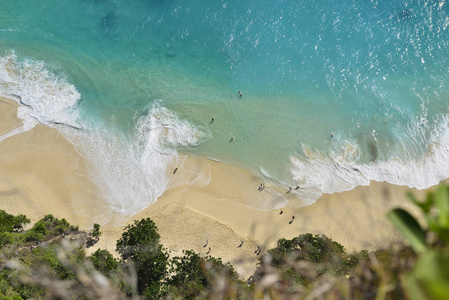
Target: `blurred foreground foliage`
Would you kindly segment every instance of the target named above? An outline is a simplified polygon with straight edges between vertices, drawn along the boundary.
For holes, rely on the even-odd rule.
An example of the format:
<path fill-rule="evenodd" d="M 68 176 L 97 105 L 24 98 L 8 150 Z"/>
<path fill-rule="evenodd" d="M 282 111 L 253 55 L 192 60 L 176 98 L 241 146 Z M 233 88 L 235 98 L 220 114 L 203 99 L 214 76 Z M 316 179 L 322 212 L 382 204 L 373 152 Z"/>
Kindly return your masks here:
<path fill-rule="evenodd" d="M 418 219 L 399 207 L 386 216 L 404 237 L 405 243 L 371 252 L 365 251 L 347 253 L 342 245 L 325 236 L 302 234 L 290 240 L 280 238 L 275 248 L 269 249 L 259 257 L 256 273 L 243 282 L 229 263 L 225 264 L 218 258 L 203 256 L 190 250 L 184 251 L 181 256 L 170 257 L 169 252 L 160 243 L 160 237 L 154 222 L 148 218 L 136 221 L 126 227 L 115 248 L 120 257 L 116 259 L 109 251 L 98 249 L 88 258 L 83 250 L 90 240 L 100 238 L 99 225 L 95 224 L 93 232 L 88 234 L 71 225 L 64 219 L 59 220 L 48 214 L 27 230 L 23 230 L 29 221 L 23 214 L 16 217 L 0 210 L 0 299 L 297 299 L 445 299 L 449 297 L 449 194 L 448 186 L 441 186 L 434 192 L 429 193 L 424 201 L 419 201 L 410 194 L 410 199 L 422 212 L 423 218 Z"/>
<path fill-rule="evenodd" d="M 405 210 L 398 208 L 391 211 L 387 216 L 418 256 L 412 271 L 402 277 L 403 283 L 407 288 L 411 299 L 449 299 L 449 250 L 448 246 L 449 240 L 449 187 L 445 185 L 440 185 L 435 192 L 429 192 L 423 202 L 416 199 L 413 194 L 409 193 L 409 198 L 420 210 L 424 218 L 422 226 L 417 219 Z"/>

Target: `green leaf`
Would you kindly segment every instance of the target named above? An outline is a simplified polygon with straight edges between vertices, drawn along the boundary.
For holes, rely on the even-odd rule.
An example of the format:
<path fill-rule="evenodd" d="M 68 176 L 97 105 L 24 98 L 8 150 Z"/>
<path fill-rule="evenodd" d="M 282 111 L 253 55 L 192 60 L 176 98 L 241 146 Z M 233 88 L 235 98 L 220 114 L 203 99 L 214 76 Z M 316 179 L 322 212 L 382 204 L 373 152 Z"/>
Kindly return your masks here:
<path fill-rule="evenodd" d="M 399 208 L 396 208 L 387 214 L 388 219 L 391 221 L 396 228 L 403 236 L 413 249 L 417 252 L 423 252 L 426 248 L 425 238 L 426 234 L 414 217 L 404 210 Z"/>
<path fill-rule="evenodd" d="M 439 187 L 437 191 L 436 204 L 439 210 L 439 214 L 438 221 L 441 227 L 448 228 L 449 228 L 449 188 L 443 185 Z"/>
<path fill-rule="evenodd" d="M 422 290 L 427 296 L 430 299 L 447 299 L 447 295 L 449 295 L 449 268 L 446 267 L 449 265 L 449 255 L 448 251 L 443 252 L 435 251 L 430 251 L 420 256 L 416 262 L 413 273 L 414 277 Z"/>
<path fill-rule="evenodd" d="M 444 228 L 438 225 L 439 226 L 435 226 L 432 230 L 437 234 L 439 238 L 445 242 L 447 244 L 449 244 L 449 229 Z"/>

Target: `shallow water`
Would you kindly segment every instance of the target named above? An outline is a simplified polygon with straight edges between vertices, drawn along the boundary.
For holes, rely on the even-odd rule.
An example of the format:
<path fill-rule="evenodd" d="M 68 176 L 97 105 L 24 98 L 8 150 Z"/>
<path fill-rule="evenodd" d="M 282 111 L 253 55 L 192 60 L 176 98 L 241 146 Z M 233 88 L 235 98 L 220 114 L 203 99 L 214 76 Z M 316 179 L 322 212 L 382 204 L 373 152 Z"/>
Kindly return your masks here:
<path fill-rule="evenodd" d="M 153 202 L 169 186 L 168 169 L 177 164 L 179 151 L 239 165 L 283 187 L 301 185 L 306 190 L 299 196 L 314 201 L 320 194 L 347 190 L 374 180 L 421 188 L 433 185 L 449 176 L 448 153 L 448 47 L 449 4 L 443 1 L 301 1 L 217 1 L 213 2 L 176 0 L 164 1 L 87 0 L 65 1 L 0 1 L 0 45 L 2 52 L 0 63 L 0 93 L 22 102 L 19 117 L 28 120 L 23 130 L 31 128 L 36 121 L 58 127 L 96 165 L 91 177 L 119 212 L 135 211 Z M 120 173 L 127 179 L 116 179 Z"/>

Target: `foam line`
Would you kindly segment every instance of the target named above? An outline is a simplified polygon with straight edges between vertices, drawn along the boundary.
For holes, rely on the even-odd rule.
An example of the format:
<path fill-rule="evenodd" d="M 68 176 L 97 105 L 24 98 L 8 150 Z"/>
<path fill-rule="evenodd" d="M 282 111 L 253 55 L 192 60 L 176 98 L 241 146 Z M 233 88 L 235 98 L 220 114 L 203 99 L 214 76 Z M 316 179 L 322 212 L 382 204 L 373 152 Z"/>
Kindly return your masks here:
<path fill-rule="evenodd" d="M 48 125 L 63 124 L 74 127 L 79 128 L 79 118 L 77 105 L 81 97 L 75 86 L 71 84 L 62 76 L 55 75 L 46 68 L 44 62 L 27 59 L 19 59 L 13 52 L 0 58 L 0 90 L 1 96 L 9 97 L 17 101 L 20 105 L 18 112 L 18 117 L 23 121 L 24 125 L 22 129 L 14 132 L 16 134 L 29 130 L 35 126 L 37 122 Z"/>
<path fill-rule="evenodd" d="M 195 127 L 186 120 L 182 120 L 172 111 L 162 106 L 163 101 L 156 101 L 149 106 L 147 114 L 138 119 L 132 137 L 123 137 L 112 129 L 85 124 L 80 118 L 77 105 L 81 97 L 74 85 L 69 83 L 64 77 L 55 75 L 46 68 L 43 62 L 26 59 L 20 59 L 12 53 L 0 58 L 0 90 L 2 95 L 16 100 L 20 104 L 17 115 L 24 125 L 1 135 L 0 141 L 29 130 L 39 123 L 54 127 L 60 131 L 91 164 L 89 175 L 100 191 L 102 197 L 110 203 L 109 210 L 116 213 L 134 214 L 155 202 L 171 182 L 166 169 L 182 162 L 177 155 L 177 151 L 186 147 L 195 147 L 211 137 L 209 131 L 201 127 Z M 185 182 L 179 181 L 171 184 L 185 184 Z"/>
<path fill-rule="evenodd" d="M 441 115 L 436 116 L 433 128 L 429 130 L 426 153 L 418 158 L 401 159 L 397 157 L 393 157 L 386 161 L 375 161 L 368 163 L 357 162 L 360 152 L 360 145 L 346 141 L 340 152 L 336 152 L 331 156 L 327 156 L 321 153 L 309 149 L 303 145 L 303 151 L 306 157 L 291 156 L 291 169 L 292 179 L 307 189 L 315 189 L 320 192 L 312 196 L 310 200 L 315 201 L 324 193 L 329 194 L 350 190 L 356 187 L 369 185 L 370 181 L 386 182 L 397 185 L 407 186 L 419 189 L 425 189 L 435 185 L 449 177 L 449 115 Z"/>
<path fill-rule="evenodd" d="M 209 132 L 192 125 L 187 121 L 179 119 L 176 114 L 161 105 L 162 101 L 155 101 L 149 108 L 147 114 L 139 118 L 135 127 L 134 134 L 130 137 L 123 137 L 105 128 L 95 128 L 89 133 L 68 128 L 70 138 L 92 165 L 90 175 L 91 179 L 101 191 L 101 196 L 109 202 L 113 211 L 127 215 L 135 214 L 155 202 L 169 186 L 187 184 L 181 180 L 173 182 L 172 170 L 176 166 L 181 167 L 182 159 L 178 156 L 177 151 L 186 147 L 195 146 L 211 137 Z"/>

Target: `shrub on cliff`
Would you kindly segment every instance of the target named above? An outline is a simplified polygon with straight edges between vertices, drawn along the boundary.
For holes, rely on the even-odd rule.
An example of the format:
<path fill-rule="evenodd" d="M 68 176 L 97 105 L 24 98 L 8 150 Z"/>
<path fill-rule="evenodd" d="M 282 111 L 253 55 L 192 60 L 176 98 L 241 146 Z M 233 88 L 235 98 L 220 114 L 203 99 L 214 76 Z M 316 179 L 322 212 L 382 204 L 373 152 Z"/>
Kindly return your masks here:
<path fill-rule="evenodd" d="M 274 266 L 280 266 L 285 264 L 287 259 L 293 259 L 297 261 L 302 260 L 314 263 L 331 262 L 336 259 L 338 260 L 341 256 L 345 254 L 344 247 L 340 244 L 332 240 L 325 236 L 314 235 L 307 233 L 289 240 L 283 238 L 277 241 L 277 247 L 272 249 L 268 250 L 268 254 L 272 256 L 272 262 Z"/>
<path fill-rule="evenodd" d="M 157 227 L 151 219 L 147 218 L 139 221 L 135 220 L 134 224 L 127 226 L 121 238 L 117 241 L 116 250 L 121 256 L 122 260 L 125 262 L 133 261 L 138 279 L 138 289 L 139 293 L 152 299 L 159 297 L 162 281 L 166 274 L 168 255 L 159 242 L 160 237 L 157 231 Z"/>
<path fill-rule="evenodd" d="M 51 244 L 44 247 L 37 247 L 32 250 L 33 261 L 32 270 L 35 272 L 41 271 L 45 268 L 47 268 L 47 275 L 54 279 L 69 280 L 73 280 L 77 278 L 76 272 L 69 265 L 81 265 L 81 264 L 85 257 L 85 253 L 81 247 L 76 247 L 70 251 L 64 252 L 64 258 L 62 261 L 59 255 L 58 257 L 58 252 L 62 252 L 58 244 Z"/>
<path fill-rule="evenodd" d="M 259 261 L 259 266 L 254 275 L 250 278 L 250 282 L 254 285 L 258 284 L 264 276 L 271 272 L 272 267 L 279 271 L 280 279 L 286 284 L 292 286 L 296 284 L 303 285 L 308 285 L 322 275 L 328 273 L 335 275 L 340 275 L 345 273 L 349 268 L 357 263 L 357 256 L 348 256 L 345 252 L 343 246 L 325 236 L 314 235 L 307 233 L 289 240 L 283 238 L 277 241 L 277 247 L 268 250 L 266 254 Z"/>
<path fill-rule="evenodd" d="M 27 231 L 24 238 L 26 242 L 41 241 L 57 236 L 64 234 L 68 234 L 78 230 L 78 227 L 70 225 L 64 218 L 60 219 L 56 218 L 50 214 L 45 216 L 40 220 L 34 224 L 34 225 L 31 229 Z"/>
<path fill-rule="evenodd" d="M 14 216 L 7 213 L 3 210 L 0 210 L 0 233 L 6 232 L 21 231 L 25 225 L 26 224 L 30 223 L 30 220 L 24 215 L 22 215 Z"/>
<path fill-rule="evenodd" d="M 97 249 L 90 257 L 91 260 L 95 268 L 96 269 L 105 275 L 108 276 L 110 272 L 116 270 L 119 264 L 118 263 L 114 258 L 110 252 L 106 250 Z"/>
<path fill-rule="evenodd" d="M 92 235 L 93 237 L 98 239 L 100 237 L 102 233 L 100 231 L 100 225 L 97 223 L 96 222 L 93 226 L 93 230 Z"/>
<path fill-rule="evenodd" d="M 210 256 L 206 257 L 202 257 L 190 249 L 189 251 L 183 251 L 183 257 L 175 257 L 170 260 L 170 266 L 168 274 L 170 274 L 166 280 L 164 287 L 164 294 L 175 298 L 192 299 L 205 297 L 210 293 L 220 280 L 227 281 L 238 282 L 238 275 L 230 264 L 223 264 L 221 260 Z"/>

